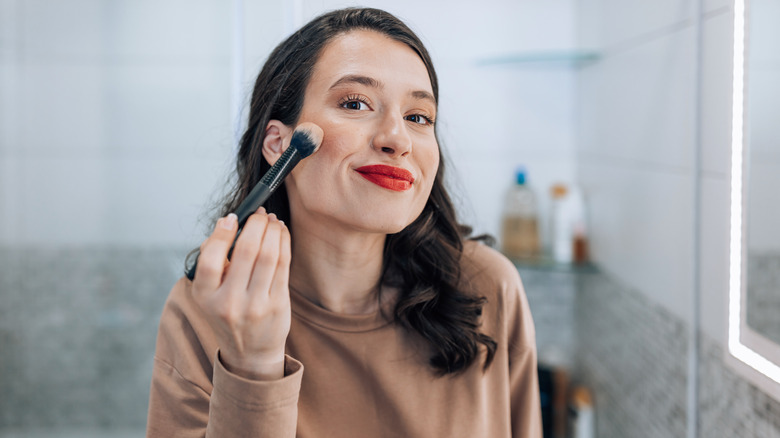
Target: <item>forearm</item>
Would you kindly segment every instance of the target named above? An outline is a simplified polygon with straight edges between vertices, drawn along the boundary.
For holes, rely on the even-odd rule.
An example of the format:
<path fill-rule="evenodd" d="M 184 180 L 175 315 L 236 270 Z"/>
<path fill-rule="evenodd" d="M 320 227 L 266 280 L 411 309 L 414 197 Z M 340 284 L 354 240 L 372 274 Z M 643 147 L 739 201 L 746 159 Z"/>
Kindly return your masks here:
<path fill-rule="evenodd" d="M 295 437 L 297 421 L 297 404 L 303 370 L 302 365 L 290 357 L 285 358 L 284 378 L 273 381 L 258 381 L 245 379 L 226 370 L 219 360 L 214 361 L 213 388 L 210 394 L 182 376 L 175 368 L 163 361 L 155 360 L 155 367 L 152 380 L 147 428 L 147 438 L 190 437 L 212 437 L 226 438 L 249 435 L 255 437 Z"/>

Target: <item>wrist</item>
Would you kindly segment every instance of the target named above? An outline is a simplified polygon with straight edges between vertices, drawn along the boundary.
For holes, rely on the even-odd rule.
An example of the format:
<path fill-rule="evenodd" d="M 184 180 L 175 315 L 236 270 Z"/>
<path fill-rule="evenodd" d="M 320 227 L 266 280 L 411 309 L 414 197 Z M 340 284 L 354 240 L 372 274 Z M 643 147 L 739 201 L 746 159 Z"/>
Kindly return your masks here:
<path fill-rule="evenodd" d="M 258 380 L 262 381 L 277 380 L 284 377 L 284 372 L 285 356 L 283 351 L 279 353 L 271 355 L 240 359 L 240 360 L 227 357 L 220 350 L 218 358 L 227 371 L 240 377 L 251 380 Z"/>

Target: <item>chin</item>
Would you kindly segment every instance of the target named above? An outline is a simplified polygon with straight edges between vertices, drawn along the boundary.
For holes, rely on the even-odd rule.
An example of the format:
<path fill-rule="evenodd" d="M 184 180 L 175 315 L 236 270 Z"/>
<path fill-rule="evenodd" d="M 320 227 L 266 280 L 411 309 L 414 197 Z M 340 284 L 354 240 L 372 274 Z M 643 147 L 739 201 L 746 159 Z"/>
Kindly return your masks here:
<path fill-rule="evenodd" d="M 355 224 L 359 228 L 365 231 L 387 234 L 395 234 L 402 231 L 415 221 L 418 216 L 404 218 L 392 217 L 397 215 L 386 214 L 388 215 L 376 215 L 371 217 L 367 217 L 362 223 Z M 381 217 L 379 221 L 377 216 Z"/>

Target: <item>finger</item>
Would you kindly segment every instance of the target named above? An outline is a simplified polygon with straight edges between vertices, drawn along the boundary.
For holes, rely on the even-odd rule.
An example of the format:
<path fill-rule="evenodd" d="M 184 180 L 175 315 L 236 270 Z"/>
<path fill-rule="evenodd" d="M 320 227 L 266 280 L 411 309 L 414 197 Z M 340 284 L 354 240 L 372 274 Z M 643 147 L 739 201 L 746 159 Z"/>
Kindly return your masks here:
<path fill-rule="evenodd" d="M 249 290 L 251 294 L 262 294 L 267 298 L 280 255 L 280 244 L 282 225 L 273 213 L 269 220 L 252 274 L 252 278 L 249 285 Z"/>
<path fill-rule="evenodd" d="M 211 291 L 215 290 L 220 286 L 225 268 L 225 262 L 227 255 L 237 231 L 237 217 L 232 213 L 227 216 L 219 219 L 216 224 L 214 230 L 207 240 L 202 244 L 200 254 L 198 258 L 194 285 L 197 290 L 206 291 Z"/>
<path fill-rule="evenodd" d="M 271 287 L 271 293 L 272 299 L 280 294 L 289 299 L 289 278 L 291 258 L 291 240 L 289 230 L 283 223 L 280 239 L 280 254 Z"/>
<path fill-rule="evenodd" d="M 255 263 L 262 240 L 268 221 L 268 216 L 262 206 L 257 212 L 251 215 L 247 220 L 235 244 L 231 259 L 230 270 L 226 276 L 225 281 L 229 286 L 244 289 L 248 286 L 253 267 Z"/>

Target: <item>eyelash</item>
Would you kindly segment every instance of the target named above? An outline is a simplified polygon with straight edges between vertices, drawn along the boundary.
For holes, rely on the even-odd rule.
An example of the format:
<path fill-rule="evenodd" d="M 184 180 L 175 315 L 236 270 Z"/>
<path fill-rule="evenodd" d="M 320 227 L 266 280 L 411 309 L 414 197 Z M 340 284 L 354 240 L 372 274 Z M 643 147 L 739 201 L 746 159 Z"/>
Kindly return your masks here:
<path fill-rule="evenodd" d="M 422 125 L 434 125 L 435 122 L 433 118 L 427 116 L 422 114 L 412 114 L 404 118 L 408 120 L 408 117 L 412 117 L 414 116 L 419 117 L 425 120 L 426 123 L 422 123 L 414 122 Z"/>
<path fill-rule="evenodd" d="M 357 109 L 347 108 L 346 104 L 358 102 L 370 107 L 368 99 L 363 96 L 359 95 L 348 95 L 338 101 L 339 107 L 346 109 L 355 110 Z M 426 121 L 425 123 L 413 122 L 421 125 L 434 125 L 435 122 L 433 118 L 422 114 L 412 114 L 404 117 L 404 119 L 409 120 L 408 117 L 419 117 Z"/>
<path fill-rule="evenodd" d="M 350 108 L 346 108 L 345 105 L 349 103 L 359 102 L 365 105 L 370 106 L 369 101 L 364 96 L 356 95 L 349 95 L 338 101 L 340 107 L 347 109 L 352 109 Z"/>

